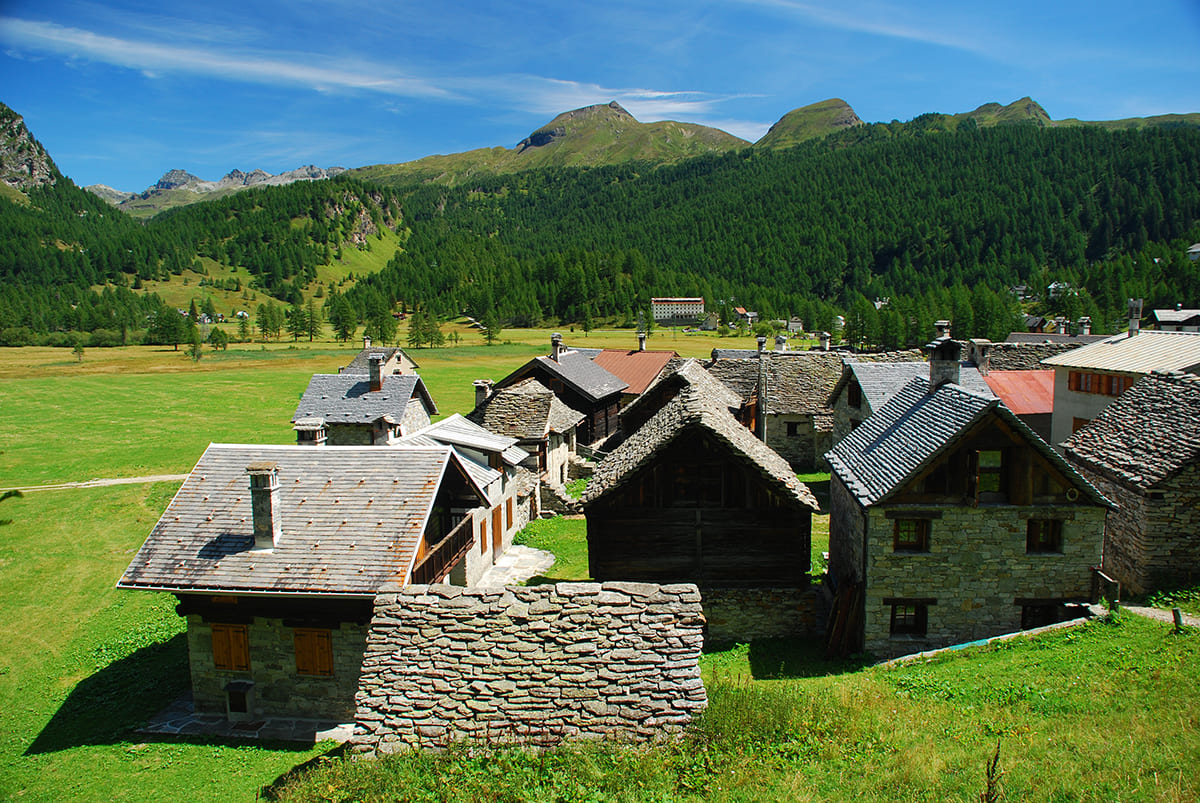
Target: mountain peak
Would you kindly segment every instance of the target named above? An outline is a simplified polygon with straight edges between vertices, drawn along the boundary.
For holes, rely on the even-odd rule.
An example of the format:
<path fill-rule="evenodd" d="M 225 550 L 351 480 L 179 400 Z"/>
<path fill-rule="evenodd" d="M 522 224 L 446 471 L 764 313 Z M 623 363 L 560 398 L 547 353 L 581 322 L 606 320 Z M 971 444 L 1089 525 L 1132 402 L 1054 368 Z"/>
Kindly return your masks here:
<path fill-rule="evenodd" d="M 22 117 L 10 108 L 0 102 L 0 182 L 22 192 L 41 186 L 54 184 L 61 174 L 43 147 L 30 133 Z"/>
<path fill-rule="evenodd" d="M 641 125 L 630 113 L 614 100 L 607 104 L 597 104 L 561 113 L 546 125 L 536 130 L 516 146 L 517 152 L 522 152 L 529 148 L 543 147 L 558 139 L 568 136 L 584 128 L 588 128 L 608 122 L 624 122 L 636 125 Z"/>
<path fill-rule="evenodd" d="M 754 145 L 771 148 L 784 148 L 846 128 L 864 124 L 848 103 L 840 98 L 831 98 L 790 111 L 771 127 L 768 132 Z"/>

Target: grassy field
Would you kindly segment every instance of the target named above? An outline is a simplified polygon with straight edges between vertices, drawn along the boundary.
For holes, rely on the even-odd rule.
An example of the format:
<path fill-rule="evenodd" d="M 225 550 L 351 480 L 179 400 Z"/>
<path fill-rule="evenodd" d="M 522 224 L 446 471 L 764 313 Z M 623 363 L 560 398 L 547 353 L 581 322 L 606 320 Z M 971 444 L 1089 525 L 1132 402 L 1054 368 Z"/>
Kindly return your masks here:
<path fill-rule="evenodd" d="M 515 800 L 743 800 L 814 799 L 934 800 L 975 797 L 982 788 L 982 762 L 1000 738 L 1008 800 L 1196 800 L 1200 752 L 1200 635 L 1169 636 L 1168 627 L 1133 619 L 895 669 L 828 664 L 788 644 L 744 646 L 702 658 L 713 703 L 704 722 L 685 743 L 652 751 L 600 746 L 537 754 L 419 756 L 359 767 L 324 760 L 321 774 L 288 792 L 294 799 Z M 27 493 L 1 502 L 0 565 L 0 800 L 245 800 L 327 749 L 226 741 L 145 739 L 133 730 L 187 687 L 186 650 L 171 596 L 116 591 L 114 584 L 178 486 L 175 482 Z M 189 470 L 209 441 L 291 442 L 290 415 L 312 372 L 335 372 L 356 350 L 327 343 L 245 344 L 193 363 L 182 353 L 159 348 L 89 349 L 80 364 L 65 349 L 0 349 L 0 487 Z M 550 330 L 504 332 L 505 345 L 483 346 L 478 334 L 463 328 L 462 346 L 413 352 L 443 414 L 469 409 L 476 377 L 498 378 L 548 345 Z M 521 538 L 560 556 L 545 580 L 581 579 L 587 571 L 581 519 L 559 519 L 533 527 Z M 701 355 L 721 341 L 659 332 L 650 346 Z M 569 342 L 626 347 L 632 333 L 564 334 Z M 814 520 L 814 554 L 826 549 L 827 518 Z M 819 494 L 823 476 L 805 476 Z"/>

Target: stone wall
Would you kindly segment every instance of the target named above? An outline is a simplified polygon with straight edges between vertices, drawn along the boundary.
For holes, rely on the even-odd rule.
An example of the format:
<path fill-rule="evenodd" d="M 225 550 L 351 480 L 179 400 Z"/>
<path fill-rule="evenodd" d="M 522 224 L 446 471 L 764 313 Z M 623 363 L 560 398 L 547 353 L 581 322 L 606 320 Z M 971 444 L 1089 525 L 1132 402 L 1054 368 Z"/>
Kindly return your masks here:
<path fill-rule="evenodd" d="M 1200 464 L 1195 463 L 1149 489 L 1146 493 L 1075 463 L 1076 467 L 1106 496 L 1119 507 L 1109 514 L 1105 535 L 1103 564 L 1105 572 L 1121 582 L 1123 595 L 1135 595 L 1196 581 L 1200 576 Z"/>
<path fill-rule="evenodd" d="M 418 747 L 438 748 L 455 741 L 553 745 L 570 738 L 652 739 L 676 734 L 708 703 L 698 668 L 704 621 L 696 586 L 615 583 L 562 583 L 552 586 L 463 589 L 449 586 L 387 586 L 377 598 L 357 699 L 358 711 L 352 749 L 359 754 L 387 753 Z"/>
<path fill-rule="evenodd" d="M 850 582 L 861 582 L 863 578 L 863 534 L 865 526 L 865 516 L 863 510 L 838 476 L 834 474 L 831 478 L 830 520 L 829 524 L 830 544 L 827 574 L 835 583 Z"/>
<path fill-rule="evenodd" d="M 250 662 L 249 671 L 217 670 L 214 664 L 211 624 L 196 614 L 186 616 L 193 700 L 197 712 L 226 714 L 225 685 L 234 680 L 250 680 L 254 682 L 254 709 L 249 713 L 257 716 L 314 718 L 345 722 L 352 721 L 355 709 L 355 695 L 367 632 L 366 626 L 345 622 L 330 630 L 334 669 L 333 677 L 302 676 L 297 674 L 293 628 L 285 626 L 281 619 L 257 617 L 247 627 Z"/>
<path fill-rule="evenodd" d="M 894 523 L 886 513 L 901 514 L 896 508 L 873 508 L 869 510 L 864 613 L 864 648 L 880 656 L 896 656 L 1020 630 L 1023 602 L 1086 601 L 1091 595 L 1091 568 L 1100 564 L 1106 507 L 1070 506 L 945 506 L 938 509 L 940 517 L 931 519 L 929 552 L 894 552 Z M 926 635 L 891 636 L 891 606 L 886 599 L 928 600 Z M 1027 523 L 1031 517 L 1062 520 L 1063 553 L 1026 554 Z"/>
<path fill-rule="evenodd" d="M 832 447 L 832 436 L 833 418 L 827 414 L 778 414 L 766 416 L 766 444 L 787 461 L 796 472 L 827 471 L 829 466 L 823 455 Z M 796 434 L 788 435 L 789 424 Z"/>
<path fill-rule="evenodd" d="M 764 639 L 813 635 L 818 632 L 816 590 L 807 584 L 802 587 L 782 588 L 702 588 L 701 593 L 703 610 L 707 623 L 706 644 L 715 645 Z"/>
<path fill-rule="evenodd" d="M 423 400 L 418 396 L 408 401 L 404 414 L 400 423 L 400 435 L 407 435 L 430 425 L 431 421 Z"/>

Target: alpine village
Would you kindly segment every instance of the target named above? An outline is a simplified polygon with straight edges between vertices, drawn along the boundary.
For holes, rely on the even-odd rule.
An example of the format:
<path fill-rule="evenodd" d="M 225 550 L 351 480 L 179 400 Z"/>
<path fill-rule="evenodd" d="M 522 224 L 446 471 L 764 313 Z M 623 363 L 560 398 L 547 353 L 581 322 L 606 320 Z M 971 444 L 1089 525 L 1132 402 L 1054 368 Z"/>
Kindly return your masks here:
<path fill-rule="evenodd" d="M 89 775 L 130 784 L 116 799 L 262 797 L 285 800 L 511 800 L 489 784 L 518 776 L 535 800 L 855 799 L 1197 800 L 1200 778 L 1200 114 L 1100 123 L 1053 121 L 1033 99 L 867 125 L 838 98 L 792 110 L 754 144 L 702 125 L 641 123 L 616 103 L 567 111 L 514 147 L 351 169 L 306 167 L 281 175 L 235 170 L 215 183 L 175 169 L 142 193 L 74 185 L 11 109 L 0 104 L 0 400 L 5 422 L 0 477 L 0 603 L 5 611 L 0 686 L 4 797 L 51 800 L 44 778 L 71 778 L 65 797 L 97 795 Z"/>

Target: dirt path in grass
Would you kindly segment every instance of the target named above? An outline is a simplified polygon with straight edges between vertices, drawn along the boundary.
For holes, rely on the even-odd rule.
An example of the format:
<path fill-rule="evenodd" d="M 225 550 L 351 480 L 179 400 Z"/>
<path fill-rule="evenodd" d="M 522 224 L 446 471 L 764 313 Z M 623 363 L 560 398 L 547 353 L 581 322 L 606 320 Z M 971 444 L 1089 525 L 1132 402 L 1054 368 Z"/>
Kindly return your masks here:
<path fill-rule="evenodd" d="M 87 488 L 131 484 L 159 482 L 181 481 L 187 478 L 188 474 L 179 474 L 175 475 L 152 475 L 137 477 L 113 478 L 97 478 L 85 481 L 73 482 L 35 486 L 23 486 L 8 488 L 0 488 L 0 493 L 11 491 L 18 491 L 22 493 L 38 491 L 67 489 L 74 488 Z"/>
<path fill-rule="evenodd" d="M 1141 616 L 1168 623 L 1173 623 L 1173 615 L 1172 611 L 1163 609 L 1141 606 L 1127 605 L 1121 605 L 1124 609 Z M 1200 627 L 1200 617 L 1184 613 L 1182 617 L 1184 625 L 1195 627 Z"/>

